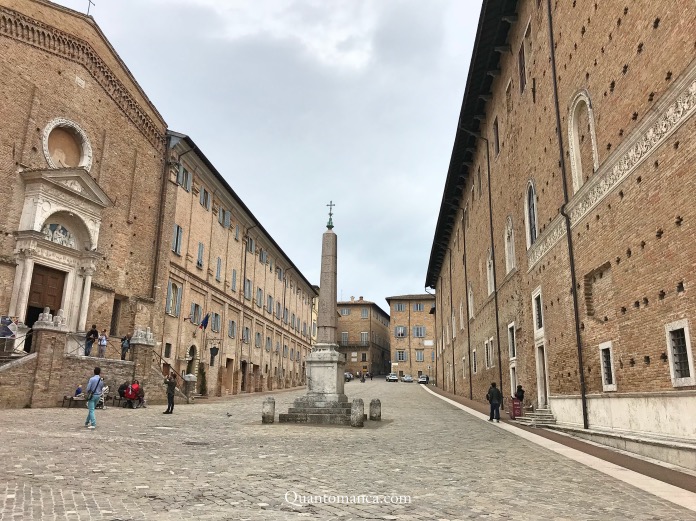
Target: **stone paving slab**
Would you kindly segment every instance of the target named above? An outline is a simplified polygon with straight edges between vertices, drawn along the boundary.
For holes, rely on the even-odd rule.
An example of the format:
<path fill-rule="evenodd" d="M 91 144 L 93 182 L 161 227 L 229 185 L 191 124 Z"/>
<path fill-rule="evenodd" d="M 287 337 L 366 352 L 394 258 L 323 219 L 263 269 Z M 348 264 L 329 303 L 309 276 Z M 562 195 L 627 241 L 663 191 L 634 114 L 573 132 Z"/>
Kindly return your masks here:
<path fill-rule="evenodd" d="M 365 422 L 365 428 L 285 424 L 261 425 L 262 395 L 246 395 L 192 405 L 177 405 L 173 415 L 163 415 L 161 406 L 135 410 L 115 408 L 97 412 L 98 428 L 92 431 L 84 428 L 85 410 L 77 409 L 0 410 L 0 520 L 160 520 L 195 519 L 264 520 L 306 519 L 375 520 L 462 520 L 466 519 L 539 520 L 696 520 L 696 514 L 547 450 L 463 412 L 424 391 L 416 384 L 390 384 L 378 379 L 364 383 L 355 381 L 345 384 L 349 398 L 381 398 L 383 422 Z M 287 411 L 301 391 L 275 393 L 276 414 Z"/>

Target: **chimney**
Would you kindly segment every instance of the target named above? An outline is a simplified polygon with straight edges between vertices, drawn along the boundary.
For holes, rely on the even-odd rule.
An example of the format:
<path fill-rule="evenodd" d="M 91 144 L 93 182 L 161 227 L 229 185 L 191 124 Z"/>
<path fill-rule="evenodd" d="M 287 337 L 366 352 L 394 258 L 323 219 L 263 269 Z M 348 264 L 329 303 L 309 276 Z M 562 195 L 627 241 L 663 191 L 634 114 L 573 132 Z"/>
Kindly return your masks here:
<path fill-rule="evenodd" d="M 355 298 L 356 297 L 352 296 L 350 298 L 351 302 L 354 302 Z"/>
<path fill-rule="evenodd" d="M 359 299 L 359 301 L 363 301 L 363 296 L 360 296 Z"/>

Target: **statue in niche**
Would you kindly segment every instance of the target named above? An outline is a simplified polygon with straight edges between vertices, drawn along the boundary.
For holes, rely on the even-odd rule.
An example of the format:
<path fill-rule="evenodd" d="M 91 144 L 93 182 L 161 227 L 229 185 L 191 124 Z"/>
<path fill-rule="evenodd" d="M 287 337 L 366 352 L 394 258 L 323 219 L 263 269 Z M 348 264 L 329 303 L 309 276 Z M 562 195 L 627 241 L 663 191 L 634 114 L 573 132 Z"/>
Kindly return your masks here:
<path fill-rule="evenodd" d="M 47 240 L 72 248 L 76 248 L 74 236 L 64 226 L 55 223 L 49 224 L 48 223 L 43 226 L 42 232 Z"/>

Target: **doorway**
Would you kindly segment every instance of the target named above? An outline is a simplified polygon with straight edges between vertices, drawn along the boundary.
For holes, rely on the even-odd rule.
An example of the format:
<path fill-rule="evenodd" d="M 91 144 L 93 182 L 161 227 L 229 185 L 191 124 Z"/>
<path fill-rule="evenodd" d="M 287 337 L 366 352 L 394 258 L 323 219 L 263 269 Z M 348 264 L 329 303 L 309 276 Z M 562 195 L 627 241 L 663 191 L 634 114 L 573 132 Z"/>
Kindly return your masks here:
<path fill-rule="evenodd" d="M 196 348 L 193 344 L 192 346 L 190 346 L 187 359 L 188 359 L 186 370 L 186 374 L 193 374 L 196 367 L 195 363 L 196 353 Z"/>
<path fill-rule="evenodd" d="M 53 315 L 62 307 L 63 293 L 66 273 L 61 271 L 38 264 L 34 264 L 25 320 L 25 324 L 31 328 L 38 319 L 44 308 L 48 307 Z M 24 344 L 24 350 L 31 353 L 31 346 L 32 336 L 28 335 Z"/>
<path fill-rule="evenodd" d="M 538 396 L 538 404 L 539 408 L 546 408 L 548 404 L 547 369 L 545 350 L 545 346 L 543 342 L 536 345 L 537 384 Z"/>
<path fill-rule="evenodd" d="M 246 361 L 242 361 L 240 365 L 241 379 L 241 392 L 248 392 L 247 387 L 247 363 Z"/>

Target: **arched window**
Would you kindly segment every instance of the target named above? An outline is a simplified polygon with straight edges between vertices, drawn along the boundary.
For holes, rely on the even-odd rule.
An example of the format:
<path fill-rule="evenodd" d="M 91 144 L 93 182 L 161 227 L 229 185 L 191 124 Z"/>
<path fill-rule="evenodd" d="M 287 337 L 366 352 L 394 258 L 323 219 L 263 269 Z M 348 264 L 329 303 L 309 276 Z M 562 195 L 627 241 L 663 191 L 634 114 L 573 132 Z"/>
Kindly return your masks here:
<path fill-rule="evenodd" d="M 530 248 L 536 241 L 538 232 L 537 223 L 536 195 L 533 183 L 530 181 L 528 185 L 525 201 L 525 213 L 526 231 L 527 247 Z"/>
<path fill-rule="evenodd" d="M 167 298 L 166 302 L 166 306 L 165 312 L 171 315 L 178 317 L 180 314 L 181 301 L 182 293 L 182 287 L 177 283 L 169 279 L 168 285 Z"/>
<path fill-rule="evenodd" d="M 507 216 L 506 225 L 504 241 L 505 245 L 506 273 L 510 273 L 515 267 L 514 233 L 513 225 L 511 216 Z"/>
<path fill-rule="evenodd" d="M 598 168 L 598 157 L 593 110 L 588 91 L 582 90 L 575 95 L 570 105 L 568 123 L 569 154 L 573 183 L 573 192 L 577 192 L 584 183 Z"/>
<path fill-rule="evenodd" d="M 492 250 L 490 248 L 487 255 L 487 280 L 488 294 L 490 295 L 494 292 L 495 286 L 493 265 Z"/>

